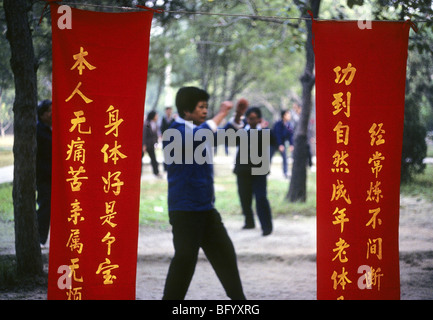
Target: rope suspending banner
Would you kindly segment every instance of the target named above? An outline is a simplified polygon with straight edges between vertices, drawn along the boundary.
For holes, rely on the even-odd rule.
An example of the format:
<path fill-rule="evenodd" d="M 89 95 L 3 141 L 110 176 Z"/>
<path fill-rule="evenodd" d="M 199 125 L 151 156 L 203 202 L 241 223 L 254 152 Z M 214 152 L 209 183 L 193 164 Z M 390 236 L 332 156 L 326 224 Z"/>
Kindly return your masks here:
<path fill-rule="evenodd" d="M 95 7 L 111 9 L 128 10 L 136 10 L 141 9 L 154 11 L 156 13 L 165 13 L 180 14 L 201 15 L 216 16 L 237 17 L 241 17 L 254 19 L 269 20 L 312 20 L 307 17 L 297 17 L 299 18 L 291 17 L 271 16 L 267 16 L 243 14 L 214 13 L 210 12 L 197 11 L 193 11 L 177 10 L 178 11 L 159 9 L 155 9 L 147 7 L 141 5 L 137 5 L 134 7 L 119 6 L 101 5 L 91 4 L 85 3 L 65 2 L 55 0 L 51 2 L 61 2 L 61 4 L 71 6 Z"/>
<path fill-rule="evenodd" d="M 141 5 L 137 5 L 133 7 L 121 6 L 101 5 L 85 3 L 69 2 L 64 2 L 61 0 L 41 0 L 48 3 L 51 2 L 56 2 L 60 3 L 64 5 L 73 6 L 94 7 L 111 9 L 128 10 L 149 10 L 155 13 L 187 14 L 190 15 L 201 15 L 214 16 L 231 17 L 246 18 L 264 21 L 289 20 L 312 20 L 311 17 L 293 17 L 271 16 L 267 16 L 248 14 L 241 14 L 219 13 L 198 11 L 174 10 L 155 9 Z M 315 21 L 351 21 L 349 20 L 327 19 L 320 19 L 316 18 Z M 431 20 L 419 20 L 415 21 L 411 21 L 414 23 L 423 22 L 428 22 Z M 394 22 L 398 20 L 371 20 L 374 21 L 385 21 Z"/>

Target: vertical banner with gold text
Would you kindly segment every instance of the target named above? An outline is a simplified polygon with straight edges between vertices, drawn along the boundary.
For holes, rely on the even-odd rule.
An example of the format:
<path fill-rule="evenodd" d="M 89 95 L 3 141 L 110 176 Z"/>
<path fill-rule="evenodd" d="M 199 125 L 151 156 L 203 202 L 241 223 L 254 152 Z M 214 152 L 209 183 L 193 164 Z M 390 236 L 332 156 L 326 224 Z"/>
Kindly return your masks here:
<path fill-rule="evenodd" d="M 147 76 L 149 40 L 153 12 L 105 13 L 73 9 L 63 10 L 56 4 L 51 4 L 53 69 L 53 167 L 48 296 L 49 299 L 135 299 L 139 201 L 140 191 L 142 128 Z M 59 23 L 70 18 L 69 24 Z"/>
<path fill-rule="evenodd" d="M 313 21 L 313 43 L 315 54 L 317 143 L 317 299 L 399 299 L 400 293 L 398 237 L 400 170 L 403 130 L 406 65 L 410 22 L 372 22 L 369 28 L 360 28 L 357 21 L 338 22 L 334 21 Z"/>

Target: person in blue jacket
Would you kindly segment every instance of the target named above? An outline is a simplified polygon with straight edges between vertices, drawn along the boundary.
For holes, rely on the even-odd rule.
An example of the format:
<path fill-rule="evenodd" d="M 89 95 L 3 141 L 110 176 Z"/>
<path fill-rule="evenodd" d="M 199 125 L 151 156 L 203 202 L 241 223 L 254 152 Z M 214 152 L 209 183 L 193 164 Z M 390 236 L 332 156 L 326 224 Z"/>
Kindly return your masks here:
<path fill-rule="evenodd" d="M 217 132 L 217 127 L 227 115 L 234 105 L 230 102 L 226 101 L 221 104 L 219 112 L 210 120 L 206 121 L 209 96 L 207 92 L 195 87 L 182 87 L 176 94 L 176 105 L 179 116 L 163 136 L 163 145 L 166 149 L 176 139 L 166 140 L 166 134 L 180 133 L 181 141 L 177 141 L 177 147 L 182 150 L 181 161 L 175 161 L 167 162 L 168 198 L 169 221 L 172 226 L 173 242 L 175 252 L 170 264 L 165 284 L 163 296 L 163 300 L 180 300 L 184 299 L 193 276 L 200 248 L 202 248 L 223 286 L 228 297 L 235 300 L 244 300 L 245 298 L 237 265 L 237 260 L 235 250 L 219 214 L 214 205 L 215 198 L 214 193 L 213 166 L 211 162 L 201 162 L 191 157 L 198 146 L 203 143 L 199 141 L 194 141 L 191 146 L 188 141 L 190 135 L 211 131 L 213 133 Z M 240 122 L 240 115 L 236 115 L 235 120 Z M 214 147 L 210 144 L 209 151 Z"/>
<path fill-rule="evenodd" d="M 293 151 L 293 145 L 294 147 L 293 138 L 294 130 L 291 124 L 291 113 L 287 110 L 281 110 L 281 120 L 277 121 L 274 125 L 272 130 L 275 137 L 276 142 L 271 151 L 271 157 L 273 156 L 274 152 L 278 150 L 282 157 L 283 161 L 283 173 L 286 178 L 288 178 L 288 169 L 286 147 L 286 141 L 289 141 L 290 147 L 290 151 Z"/>

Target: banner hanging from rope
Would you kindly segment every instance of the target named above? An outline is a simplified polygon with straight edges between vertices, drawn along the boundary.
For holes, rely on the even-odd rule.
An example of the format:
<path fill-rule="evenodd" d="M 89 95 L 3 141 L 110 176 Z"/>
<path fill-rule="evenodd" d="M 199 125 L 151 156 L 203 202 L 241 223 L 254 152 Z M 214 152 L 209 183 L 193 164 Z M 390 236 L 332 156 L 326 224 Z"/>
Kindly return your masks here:
<path fill-rule="evenodd" d="M 53 70 L 53 152 L 52 167 L 53 172 L 48 295 L 48 299 L 135 299 L 139 204 L 140 190 L 142 133 L 147 74 L 150 30 L 153 13 L 149 11 L 122 13 L 105 13 L 80 10 L 51 3 Z"/>
<path fill-rule="evenodd" d="M 361 29 L 357 22 L 313 21 L 316 82 L 317 153 L 317 299 L 400 299 L 398 238 L 400 170 L 403 130 L 406 65 L 410 22 L 372 22 L 369 28 Z"/>

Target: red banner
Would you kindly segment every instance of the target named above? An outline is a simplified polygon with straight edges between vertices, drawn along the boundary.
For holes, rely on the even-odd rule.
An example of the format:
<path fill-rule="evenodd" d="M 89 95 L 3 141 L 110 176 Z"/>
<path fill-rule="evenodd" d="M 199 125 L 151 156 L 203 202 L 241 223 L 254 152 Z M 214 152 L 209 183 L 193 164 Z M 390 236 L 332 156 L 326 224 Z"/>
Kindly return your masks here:
<path fill-rule="evenodd" d="M 137 251 L 143 117 L 147 75 L 149 38 L 153 12 L 103 13 L 79 10 L 53 4 L 51 8 L 52 29 L 53 77 L 53 167 L 48 299 L 135 299 Z"/>
<path fill-rule="evenodd" d="M 405 83 L 409 22 L 372 22 L 369 28 L 360 29 L 357 22 L 314 21 L 313 25 L 316 77 L 317 159 L 317 299 L 400 299 L 398 238 L 400 170 L 403 130 Z"/>

